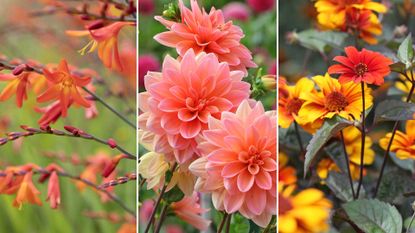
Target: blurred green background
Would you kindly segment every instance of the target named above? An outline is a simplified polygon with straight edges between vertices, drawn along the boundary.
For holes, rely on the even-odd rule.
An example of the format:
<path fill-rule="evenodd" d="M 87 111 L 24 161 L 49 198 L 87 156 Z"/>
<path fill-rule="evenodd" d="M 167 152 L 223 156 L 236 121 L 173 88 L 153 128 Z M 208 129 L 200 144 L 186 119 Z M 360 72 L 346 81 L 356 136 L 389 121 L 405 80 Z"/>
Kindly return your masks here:
<path fill-rule="evenodd" d="M 64 30 L 83 30 L 82 25 L 70 15 L 60 14 L 35 18 L 28 16 L 26 12 L 40 10 L 42 5 L 29 0 L 14 1 L 10 0 L 0 0 L 0 43 L 0 53 L 5 55 L 9 58 L 34 59 L 44 64 L 49 63 L 57 63 L 64 57 L 69 63 L 82 68 L 90 68 L 95 70 L 110 86 L 97 86 L 96 93 L 121 112 L 125 113 L 132 122 L 135 112 L 128 109 L 135 109 L 135 95 L 125 95 L 121 97 L 115 97 L 107 94 L 109 89 L 123 80 L 120 75 L 105 69 L 95 52 L 84 56 L 78 55 L 77 50 L 81 48 L 88 42 L 86 38 L 72 38 L 65 35 Z M 93 232 L 116 233 L 121 224 L 115 224 L 105 220 L 87 218 L 84 214 L 87 211 L 101 211 L 114 212 L 124 217 L 125 212 L 115 203 L 102 203 L 98 194 L 88 188 L 83 193 L 79 192 L 72 181 L 66 178 L 60 178 L 61 192 L 61 206 L 56 210 L 52 210 L 45 201 L 47 192 L 47 183 L 41 184 L 36 183 L 38 176 L 34 175 L 35 186 L 41 191 L 42 207 L 29 205 L 24 205 L 21 211 L 11 206 L 14 196 L 0 195 L 0 232 L 23 233 L 73 233 Z M 46 135 L 28 137 L 23 140 L 21 148 L 17 150 L 13 148 L 13 144 L 9 143 L 0 147 L 0 164 L 5 164 L 17 165 L 32 162 L 42 167 L 54 162 L 62 166 L 67 173 L 78 175 L 83 171 L 84 166 L 74 166 L 68 162 L 64 163 L 44 156 L 44 152 L 62 152 L 69 157 L 76 152 L 81 159 L 93 155 L 100 151 L 104 151 L 111 156 L 116 156 L 118 152 L 98 143 L 75 138 L 69 138 Z M 72 107 L 69 111 L 67 118 L 58 120 L 52 127 L 62 130 L 64 125 L 72 125 L 103 139 L 113 138 L 122 146 L 134 154 L 136 149 L 136 138 L 135 131 L 97 102 L 99 114 L 95 119 L 86 120 L 84 116 L 84 110 Z M 1 103 L 0 119 L 10 119 L 10 124 L 5 131 L 22 131 L 19 126 L 26 125 L 37 127 L 37 121 L 42 116 L 34 111 L 35 103 L 35 95 L 29 91 L 29 101 L 25 102 L 21 109 L 16 108 L 14 96 L 6 102 Z M 136 183 L 132 181 L 115 187 L 115 194 L 133 210 L 136 205 Z M 118 176 L 135 171 L 136 163 L 130 160 L 122 160 L 118 168 Z M 120 43 L 128 41 L 135 46 L 135 33 L 133 28 L 121 31 Z M 6 83 L 0 82 L 0 90 Z"/>

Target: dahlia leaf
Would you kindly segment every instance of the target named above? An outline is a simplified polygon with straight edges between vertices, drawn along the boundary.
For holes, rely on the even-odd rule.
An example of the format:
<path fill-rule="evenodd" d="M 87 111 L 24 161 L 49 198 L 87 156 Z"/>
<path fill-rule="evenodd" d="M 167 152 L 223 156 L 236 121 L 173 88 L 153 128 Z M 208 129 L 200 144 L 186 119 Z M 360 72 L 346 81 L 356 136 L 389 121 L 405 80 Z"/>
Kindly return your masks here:
<path fill-rule="evenodd" d="M 321 128 L 314 134 L 307 147 L 307 151 L 305 156 L 304 171 L 304 176 L 306 175 L 309 168 L 313 162 L 317 159 L 317 155 L 320 149 L 334 136 L 343 129 L 353 124 L 354 123 L 338 116 L 333 117 L 333 118 L 326 120 Z"/>
<path fill-rule="evenodd" d="M 402 218 L 397 209 L 393 206 L 387 203 L 380 201 L 376 199 L 362 199 L 351 202 L 342 205 L 343 208 L 352 222 L 365 233 L 402 233 Z"/>
<path fill-rule="evenodd" d="M 410 120 L 414 119 L 415 109 L 415 104 L 411 103 L 407 103 L 399 100 L 386 100 L 382 102 L 376 107 L 375 114 L 374 122 L 375 124 L 383 121 L 399 121 Z"/>
<path fill-rule="evenodd" d="M 409 34 L 408 35 L 400 45 L 398 49 L 398 51 L 397 56 L 400 61 L 405 64 L 406 68 L 407 69 L 412 66 L 414 55 L 414 51 L 412 43 L 412 36 L 413 35 Z"/>

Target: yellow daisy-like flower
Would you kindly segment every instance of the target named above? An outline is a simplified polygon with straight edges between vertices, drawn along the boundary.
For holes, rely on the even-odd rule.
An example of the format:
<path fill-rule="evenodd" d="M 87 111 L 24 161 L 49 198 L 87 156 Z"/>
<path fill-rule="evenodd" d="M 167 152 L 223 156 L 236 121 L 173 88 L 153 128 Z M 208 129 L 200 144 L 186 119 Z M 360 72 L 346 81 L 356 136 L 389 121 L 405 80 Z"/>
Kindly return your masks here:
<path fill-rule="evenodd" d="M 362 112 L 362 100 L 360 83 L 349 82 L 341 85 L 338 80 L 333 78 L 327 74 L 324 76 L 317 76 L 313 77 L 314 82 L 316 83 L 320 90 L 319 92 L 302 92 L 300 98 L 305 101 L 302 106 L 298 114 L 299 118 L 301 118 L 303 122 L 320 122 L 321 125 L 325 119 L 331 118 L 337 115 L 349 120 L 353 120 L 354 119 L 359 120 Z M 372 106 L 373 97 L 371 95 L 371 89 L 365 85 L 365 108 L 368 109 Z"/>
<path fill-rule="evenodd" d="M 312 92 L 314 88 L 314 84 L 311 79 L 305 78 L 301 78 L 296 84 L 291 86 L 289 85 L 280 86 L 278 103 L 279 107 L 279 116 L 278 121 L 279 125 L 283 128 L 288 128 L 296 119 L 298 113 L 304 101 L 300 99 L 300 94 L 304 92 Z"/>
<path fill-rule="evenodd" d="M 281 193 L 279 195 L 279 206 L 278 229 L 278 233 L 319 233 L 326 232 L 329 228 L 328 220 L 330 215 L 330 209 L 332 208 L 332 204 L 328 199 L 324 198 L 324 194 L 322 191 L 311 188 L 302 191 L 296 195 L 292 195 L 292 189 L 286 189 Z"/>
<path fill-rule="evenodd" d="M 370 10 L 374 12 L 381 13 L 385 13 L 387 10 L 386 6 L 380 3 L 369 0 L 317 0 L 315 4 L 316 9 L 318 13 L 317 17 L 318 23 L 322 26 L 327 29 L 341 29 L 345 27 L 346 21 L 346 13 L 351 9 L 366 10 Z"/>
<path fill-rule="evenodd" d="M 412 86 L 412 85 L 411 81 L 407 79 L 404 75 L 401 74 L 399 75 L 400 81 L 395 82 L 395 87 L 399 90 L 406 94 L 408 94 L 409 93 Z M 409 70 L 407 73 L 408 78 L 409 77 L 411 77 L 411 73 Z M 406 96 L 401 99 L 404 101 L 406 101 Z M 414 96 L 412 99 L 413 100 L 415 100 Z"/>
<path fill-rule="evenodd" d="M 400 159 L 415 159 L 415 120 L 409 120 L 411 121 L 407 121 L 405 131 L 406 129 L 406 133 L 398 130 L 395 135 L 391 147 L 390 151 L 395 152 L 397 157 Z M 392 133 L 387 133 L 385 137 L 380 140 L 379 143 L 382 149 L 386 150 L 389 142 L 391 138 Z"/>
<path fill-rule="evenodd" d="M 278 190 L 281 191 L 288 186 L 294 186 L 297 181 L 296 172 L 295 168 L 287 165 L 289 160 L 287 155 L 285 153 L 281 152 L 280 152 L 278 156 L 279 164 L 278 162 L 279 167 L 278 176 Z"/>

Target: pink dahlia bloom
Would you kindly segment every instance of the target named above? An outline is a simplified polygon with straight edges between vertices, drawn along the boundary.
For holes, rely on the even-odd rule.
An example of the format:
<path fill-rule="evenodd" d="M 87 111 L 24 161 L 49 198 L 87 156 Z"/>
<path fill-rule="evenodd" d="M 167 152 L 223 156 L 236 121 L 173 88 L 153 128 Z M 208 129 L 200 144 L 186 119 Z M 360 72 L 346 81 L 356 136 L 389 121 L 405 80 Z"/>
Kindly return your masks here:
<path fill-rule="evenodd" d="M 276 1 L 277 0 L 247 0 L 248 5 L 256 12 L 263 12 L 271 10 L 274 8 Z"/>
<path fill-rule="evenodd" d="M 178 202 L 171 203 L 171 207 L 176 216 L 177 216 L 184 221 L 190 224 L 201 231 L 202 231 L 206 230 L 211 222 L 211 221 L 205 219 L 199 214 L 203 214 L 209 210 L 201 208 L 199 202 L 199 198 L 197 194 L 198 193 L 193 193 L 193 195 L 188 197 L 184 197 L 183 199 Z"/>
<path fill-rule="evenodd" d="M 138 2 L 139 12 L 139 13 L 147 15 L 152 14 L 155 8 L 154 0 L 141 0 Z"/>
<path fill-rule="evenodd" d="M 139 55 L 139 61 L 138 59 L 139 66 L 138 71 L 139 69 L 139 86 L 140 88 L 144 86 L 144 78 L 146 74 L 150 71 L 158 71 L 160 68 L 160 63 L 156 57 L 154 55 L 150 54 Z"/>
<path fill-rule="evenodd" d="M 238 2 L 231 2 L 223 7 L 223 14 L 225 18 L 225 20 L 237 20 L 246 21 L 249 19 L 250 15 L 250 11 L 246 4 Z"/>
<path fill-rule="evenodd" d="M 195 175 L 199 177 L 195 187 L 201 192 L 212 192 L 212 198 L 215 208 L 231 213 L 238 211 L 244 216 L 252 220 L 261 227 L 266 227 L 270 222 L 272 215 L 276 214 L 276 155 L 276 136 L 277 124 L 275 111 L 265 112 L 262 103 L 258 102 L 251 108 L 248 101 L 244 101 L 238 108 L 236 113 L 224 112 L 220 120 L 210 117 L 208 125 L 209 129 L 203 132 L 205 141 L 200 143 L 199 147 L 202 157 L 194 161 L 189 168 Z"/>
<path fill-rule="evenodd" d="M 140 108 L 142 113 L 139 119 L 140 128 L 145 131 L 149 131 L 153 142 L 153 148 L 155 152 L 164 154 L 170 159 L 174 155 L 176 161 L 182 164 L 195 157 L 198 153 L 196 149 L 202 130 L 207 129 L 208 117 L 219 118 L 223 111 L 234 111 L 242 101 L 249 98 L 250 85 L 242 80 L 245 74 L 241 71 L 231 71 L 227 63 L 218 61 L 217 57 L 213 54 L 200 53 L 196 56 L 191 48 L 180 61 L 167 56 L 164 61 L 161 73 L 155 72 L 149 72 L 145 78 L 145 87 L 148 92 L 140 93 Z"/>
<path fill-rule="evenodd" d="M 257 66 L 252 60 L 251 52 L 243 45 L 240 42 L 244 35 L 240 27 L 233 25 L 232 21 L 225 22 L 224 16 L 221 10 L 217 10 L 212 8 L 209 14 L 200 9 L 196 0 L 191 0 L 191 10 L 185 7 L 182 0 L 178 0 L 181 13 L 181 22 L 176 22 L 167 20 L 160 16 L 154 18 L 167 27 L 170 31 L 159 33 L 153 39 L 166 46 L 175 48 L 180 56 L 184 56 L 187 50 L 192 49 L 197 53 L 203 52 L 210 53 L 214 53 L 218 58 L 220 62 L 227 62 L 230 66 L 232 70 L 241 70 L 247 73 L 247 68 L 253 68 Z"/>

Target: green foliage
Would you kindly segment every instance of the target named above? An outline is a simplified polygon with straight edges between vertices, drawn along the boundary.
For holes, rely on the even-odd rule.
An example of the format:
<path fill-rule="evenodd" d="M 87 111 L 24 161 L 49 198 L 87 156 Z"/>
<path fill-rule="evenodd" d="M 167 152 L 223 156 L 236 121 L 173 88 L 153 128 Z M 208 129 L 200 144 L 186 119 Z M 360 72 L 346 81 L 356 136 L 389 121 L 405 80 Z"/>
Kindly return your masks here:
<path fill-rule="evenodd" d="M 321 128 L 314 134 L 307 147 L 307 151 L 305 156 L 304 169 L 304 174 L 306 175 L 308 170 L 311 165 L 316 159 L 316 157 L 320 149 L 327 143 L 329 139 L 336 135 L 341 130 L 353 124 L 351 122 L 338 116 L 336 116 L 331 119 L 326 120 Z"/>
<path fill-rule="evenodd" d="M 327 185 L 330 189 L 335 195 L 336 197 L 345 202 L 354 200 L 353 199 L 353 194 L 350 185 L 348 177 L 349 176 L 345 173 L 330 172 L 328 177 L 325 181 Z M 360 196 L 364 196 L 364 192 L 362 189 L 359 195 Z M 354 190 L 357 190 L 357 183 L 354 183 Z"/>
<path fill-rule="evenodd" d="M 415 182 L 407 172 L 394 170 L 385 174 L 380 185 L 377 197 L 381 200 L 388 202 L 397 202 L 403 198 L 403 193 L 415 192 Z"/>
<path fill-rule="evenodd" d="M 406 68 L 407 69 L 412 66 L 414 55 L 414 50 L 412 44 L 412 37 L 410 33 L 403 41 L 399 46 L 397 56 L 400 61 L 404 64 L 405 64 Z"/>
<path fill-rule="evenodd" d="M 396 208 L 387 203 L 374 199 L 361 199 L 343 204 L 342 206 L 350 220 L 366 233 L 401 233 L 402 229 L 402 218 Z"/>
<path fill-rule="evenodd" d="M 378 105 L 375 110 L 375 117 L 374 122 L 377 123 L 384 121 L 398 121 L 411 120 L 414 118 L 415 110 L 415 104 L 411 103 L 407 103 L 399 100 L 385 100 Z"/>
<path fill-rule="evenodd" d="M 340 47 L 344 42 L 347 37 L 347 33 L 328 31 L 321 32 L 314 29 L 309 29 L 307 30 L 296 33 L 296 37 L 300 44 L 306 48 L 323 53 L 324 53 L 332 48 Z"/>

